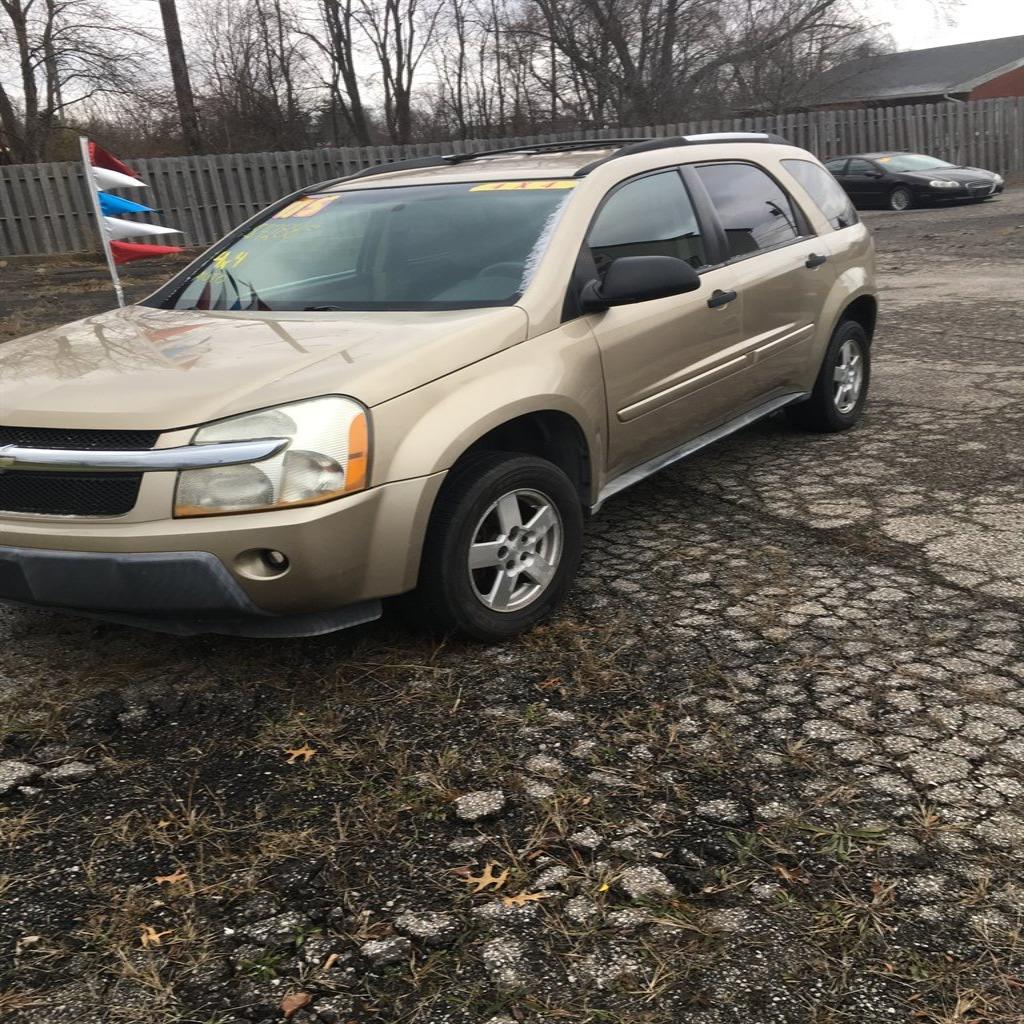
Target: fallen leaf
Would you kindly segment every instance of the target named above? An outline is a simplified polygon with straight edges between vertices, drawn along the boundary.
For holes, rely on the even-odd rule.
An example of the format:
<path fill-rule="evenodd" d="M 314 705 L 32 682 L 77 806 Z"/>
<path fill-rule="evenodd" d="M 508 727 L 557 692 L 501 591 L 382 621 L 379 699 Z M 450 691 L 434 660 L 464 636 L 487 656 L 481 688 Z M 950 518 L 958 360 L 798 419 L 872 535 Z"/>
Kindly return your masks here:
<path fill-rule="evenodd" d="M 301 992 L 287 994 L 283 997 L 280 1004 L 280 1010 L 283 1012 L 285 1019 L 289 1019 L 300 1009 L 308 1005 L 311 1001 L 311 996 L 307 993 Z"/>
<path fill-rule="evenodd" d="M 15 960 L 17 960 L 23 950 L 40 942 L 43 936 L 39 935 L 26 935 L 18 939 L 15 944 L 14 950 Z"/>
<path fill-rule="evenodd" d="M 142 948 L 148 948 L 162 945 L 162 938 L 167 935 L 171 934 L 170 930 L 159 932 L 150 925 L 146 924 L 139 927 L 140 933 L 140 940 Z"/>
<path fill-rule="evenodd" d="M 559 687 L 563 681 L 561 677 L 555 676 L 547 679 L 537 684 L 539 689 L 553 689 Z"/>
<path fill-rule="evenodd" d="M 494 869 L 498 865 L 494 862 L 488 862 L 479 876 L 474 876 L 467 870 L 463 878 L 466 884 L 472 885 L 474 894 L 481 892 L 489 888 L 496 891 L 504 885 L 508 878 L 510 872 L 507 868 L 495 874 Z"/>
<path fill-rule="evenodd" d="M 503 897 L 503 903 L 508 906 L 522 906 L 528 903 L 534 902 L 553 897 L 556 893 L 546 892 L 530 892 L 524 891 L 512 896 Z"/>
<path fill-rule="evenodd" d="M 791 869 L 787 868 L 783 865 L 778 863 L 772 865 L 774 871 L 785 881 L 789 883 L 807 883 L 806 873 L 798 866 Z"/>
<path fill-rule="evenodd" d="M 603 883 L 598 887 L 597 892 L 601 893 L 609 891 L 610 887 L 609 883 Z"/>
<path fill-rule="evenodd" d="M 154 882 L 159 885 L 173 885 L 181 882 L 187 879 L 187 874 L 183 869 L 179 869 L 169 875 L 159 876 L 155 876 Z"/>
<path fill-rule="evenodd" d="M 285 753 L 288 755 L 287 764 L 295 764 L 300 757 L 304 763 L 308 763 L 315 755 L 317 751 L 305 743 L 302 747 L 285 749 Z"/>

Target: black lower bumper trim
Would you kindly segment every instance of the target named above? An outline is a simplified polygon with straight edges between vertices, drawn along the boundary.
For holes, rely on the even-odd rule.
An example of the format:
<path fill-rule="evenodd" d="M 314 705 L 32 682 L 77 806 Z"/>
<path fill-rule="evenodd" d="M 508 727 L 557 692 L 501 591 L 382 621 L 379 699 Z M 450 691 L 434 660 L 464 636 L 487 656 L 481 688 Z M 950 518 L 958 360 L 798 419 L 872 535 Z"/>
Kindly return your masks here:
<path fill-rule="evenodd" d="M 61 609 L 126 624 L 185 635 L 220 633 L 248 636 L 312 636 L 374 620 L 381 615 L 380 601 L 370 601 L 328 612 L 278 616 L 257 607 L 219 559 L 209 552 L 113 553 L 58 551 L 29 548 L 0 547 L 0 602 Z"/>

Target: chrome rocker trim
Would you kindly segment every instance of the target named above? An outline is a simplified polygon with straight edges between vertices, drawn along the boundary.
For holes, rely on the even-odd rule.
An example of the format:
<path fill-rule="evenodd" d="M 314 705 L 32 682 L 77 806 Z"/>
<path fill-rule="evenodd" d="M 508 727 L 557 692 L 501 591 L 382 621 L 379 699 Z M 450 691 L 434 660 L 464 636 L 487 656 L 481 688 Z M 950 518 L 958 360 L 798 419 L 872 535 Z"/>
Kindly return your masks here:
<path fill-rule="evenodd" d="M 708 431 L 673 449 L 628 470 L 608 483 L 601 491 L 596 502 L 590 509 L 591 514 L 595 514 L 607 499 L 666 467 L 761 419 L 780 408 L 808 397 L 808 392 L 793 392 L 781 396 L 764 403 L 732 420 Z"/>
<path fill-rule="evenodd" d="M 119 472 L 132 473 L 156 471 L 184 471 L 194 469 L 229 466 L 262 461 L 279 453 L 290 444 L 287 438 L 264 439 L 182 446 L 164 449 L 126 450 L 85 450 L 40 448 L 12 445 L 0 446 L 0 473 L 6 470 L 65 472 Z"/>

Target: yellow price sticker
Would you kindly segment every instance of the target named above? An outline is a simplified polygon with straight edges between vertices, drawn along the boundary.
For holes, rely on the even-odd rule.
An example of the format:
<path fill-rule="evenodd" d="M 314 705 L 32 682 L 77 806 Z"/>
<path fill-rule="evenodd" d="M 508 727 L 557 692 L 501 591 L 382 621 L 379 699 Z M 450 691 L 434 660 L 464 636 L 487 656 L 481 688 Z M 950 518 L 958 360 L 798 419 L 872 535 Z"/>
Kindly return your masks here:
<path fill-rule="evenodd" d="M 301 218 L 310 217 L 317 214 L 339 198 L 336 194 L 329 196 L 309 196 L 298 199 L 276 213 L 272 219 L 277 220 L 296 217 Z"/>
<path fill-rule="evenodd" d="M 513 191 L 551 190 L 564 190 L 576 188 L 577 181 L 571 180 L 545 179 L 535 179 L 524 181 L 500 181 L 483 183 L 473 186 L 469 191 L 474 192 Z"/>

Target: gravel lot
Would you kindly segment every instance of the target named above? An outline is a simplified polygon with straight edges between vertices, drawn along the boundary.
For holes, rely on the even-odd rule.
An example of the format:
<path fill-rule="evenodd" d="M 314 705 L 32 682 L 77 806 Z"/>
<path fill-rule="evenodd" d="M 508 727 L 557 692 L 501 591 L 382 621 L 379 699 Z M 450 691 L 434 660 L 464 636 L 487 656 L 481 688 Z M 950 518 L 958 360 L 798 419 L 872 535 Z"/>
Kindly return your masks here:
<path fill-rule="evenodd" d="M 592 523 L 580 585 L 571 604 L 548 626 L 504 648 L 432 643 L 391 621 L 305 642 L 170 638 L 44 612 L 0 611 L 0 1019 L 15 1024 L 295 1021 L 653 1024 L 844 1024 L 1024 1021 L 1024 656 L 1020 618 L 1024 601 L 1024 189 L 982 206 L 866 215 L 878 241 L 884 289 L 872 399 L 860 428 L 840 437 L 800 436 L 778 416 L 612 500 Z M 0 270 L 0 339 L 103 308 L 109 300 L 95 264 L 12 264 Z M 141 267 L 129 279 L 137 295 L 160 268 Z"/>

